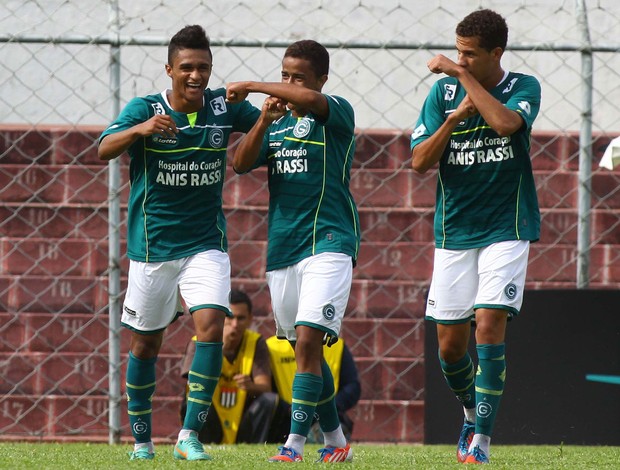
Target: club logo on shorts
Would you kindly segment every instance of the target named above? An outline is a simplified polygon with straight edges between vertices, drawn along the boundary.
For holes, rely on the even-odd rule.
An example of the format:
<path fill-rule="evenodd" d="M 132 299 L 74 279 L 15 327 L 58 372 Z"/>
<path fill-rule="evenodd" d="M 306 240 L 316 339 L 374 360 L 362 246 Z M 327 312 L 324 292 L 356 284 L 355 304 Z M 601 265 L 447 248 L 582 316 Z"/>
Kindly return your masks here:
<path fill-rule="evenodd" d="M 293 130 L 293 133 L 295 137 L 300 138 L 307 136 L 309 134 L 311 127 L 311 123 L 309 119 L 303 118 L 297 122 Z"/>
<path fill-rule="evenodd" d="M 328 304 L 323 307 L 322 313 L 325 319 L 329 321 L 330 321 L 334 318 L 335 314 L 335 308 L 332 304 Z"/>
<path fill-rule="evenodd" d="M 302 423 L 308 420 L 308 414 L 302 410 L 293 410 L 291 417 L 292 415 L 293 420 L 297 421 Z"/>
<path fill-rule="evenodd" d="M 146 432 L 148 427 L 147 424 L 142 421 L 139 421 L 133 424 L 133 430 L 135 434 L 142 434 Z"/>
<path fill-rule="evenodd" d="M 493 410 L 492 406 L 488 403 L 484 402 L 482 402 L 477 405 L 476 412 L 477 416 L 484 418 L 488 417 L 491 414 Z"/>
<path fill-rule="evenodd" d="M 516 297 L 517 293 L 517 287 L 514 283 L 510 283 L 505 287 L 504 292 L 506 296 L 509 300 L 512 300 Z"/>
<path fill-rule="evenodd" d="M 208 138 L 210 145 L 214 148 L 220 148 L 222 145 L 224 139 L 224 135 L 221 129 L 217 128 L 216 128 L 209 130 Z"/>

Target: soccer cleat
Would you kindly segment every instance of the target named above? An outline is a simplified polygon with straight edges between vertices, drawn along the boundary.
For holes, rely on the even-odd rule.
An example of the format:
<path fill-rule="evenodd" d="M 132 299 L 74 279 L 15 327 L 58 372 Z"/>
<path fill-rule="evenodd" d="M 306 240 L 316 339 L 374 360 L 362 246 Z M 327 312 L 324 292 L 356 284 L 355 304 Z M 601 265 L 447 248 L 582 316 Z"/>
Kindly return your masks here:
<path fill-rule="evenodd" d="M 348 443 L 344 448 L 338 448 L 331 446 L 327 446 L 324 448 L 318 450 L 320 456 L 317 462 L 331 463 L 342 462 L 353 462 L 353 452 Z"/>
<path fill-rule="evenodd" d="M 154 451 L 150 453 L 147 447 L 141 447 L 129 453 L 130 460 L 149 460 L 154 459 L 155 455 Z"/>
<path fill-rule="evenodd" d="M 190 434 L 190 436 L 183 440 L 178 441 L 175 446 L 173 455 L 175 459 L 179 459 L 191 461 L 200 460 L 211 460 L 210 456 L 204 452 L 204 448 L 202 444 L 198 439 L 197 434 Z"/>
<path fill-rule="evenodd" d="M 485 453 L 485 452 L 481 450 L 479 446 L 476 445 L 468 454 L 464 462 L 466 464 L 485 464 L 489 463 L 489 459 Z"/>
<path fill-rule="evenodd" d="M 459 463 L 463 463 L 467 457 L 470 445 L 474 436 L 475 432 L 475 425 L 466 420 L 464 420 L 463 426 L 457 446 L 457 460 Z"/>
<path fill-rule="evenodd" d="M 302 454 L 297 453 L 294 449 L 287 447 L 282 446 L 277 448 L 280 452 L 276 455 L 268 459 L 269 462 L 288 462 L 292 463 L 297 462 L 303 462 Z"/>

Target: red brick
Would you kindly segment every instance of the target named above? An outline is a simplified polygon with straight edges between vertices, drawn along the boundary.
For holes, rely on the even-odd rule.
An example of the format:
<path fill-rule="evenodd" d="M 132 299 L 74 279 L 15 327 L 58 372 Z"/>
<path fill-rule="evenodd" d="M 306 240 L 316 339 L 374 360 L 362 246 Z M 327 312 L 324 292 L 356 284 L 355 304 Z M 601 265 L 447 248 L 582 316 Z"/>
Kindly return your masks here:
<path fill-rule="evenodd" d="M 266 241 L 267 237 L 267 207 L 251 206 L 247 205 L 238 207 L 226 206 L 224 211 L 227 219 L 227 234 L 230 244 L 237 240 L 247 240 Z"/>
<path fill-rule="evenodd" d="M 79 238 L 89 238 L 100 239 L 106 237 L 108 233 L 107 208 L 100 206 L 87 207 L 83 205 L 71 206 L 65 206 L 5 204 L 0 209 L 0 220 L 4 220 L 2 227 L 4 231 L 14 237 L 68 238 L 72 237 Z M 126 218 L 126 209 L 121 211 L 121 237 L 126 235 L 126 226 L 124 222 Z"/>
<path fill-rule="evenodd" d="M 392 170 L 366 169 L 355 169 L 351 175 L 351 190 L 358 207 L 374 207 L 378 208 L 385 207 L 435 207 L 436 174 L 419 175 L 409 168 L 396 172 Z"/>
<path fill-rule="evenodd" d="M 2 333 L 0 337 L 0 352 L 14 352 L 26 347 L 27 343 L 27 319 L 22 315 L 18 315 L 6 313 L 0 313 L 0 322 Z M 2 308 L 2 304 L 0 302 L 0 308 Z"/>
<path fill-rule="evenodd" d="M 8 307 L 11 311 L 28 311 L 37 313 L 56 312 L 67 312 L 84 313 L 101 306 L 101 301 L 95 297 L 100 293 L 96 290 L 102 280 L 89 278 L 68 276 L 61 278 L 51 278 L 39 276 L 22 276 L 15 279 L 10 288 Z"/>
<path fill-rule="evenodd" d="M 555 172 L 535 172 L 534 176 L 536 182 L 539 204 L 541 208 L 571 208 L 576 206 L 577 202 L 577 173 Z"/>
<path fill-rule="evenodd" d="M 237 242 L 229 244 L 229 254 L 231 261 L 232 277 L 260 277 L 264 275 L 266 266 L 266 242 L 259 242 L 250 241 L 246 242 Z"/>
<path fill-rule="evenodd" d="M 377 333 L 380 328 L 380 322 L 383 320 L 349 318 L 346 313 L 340 333 L 354 357 L 371 357 L 375 356 L 376 352 Z"/>
<path fill-rule="evenodd" d="M 355 426 L 352 438 L 357 441 L 368 442 L 423 442 L 424 436 L 424 405 L 422 401 L 373 401 L 361 400 L 351 413 Z"/>
<path fill-rule="evenodd" d="M 434 210 L 430 209 L 419 210 L 403 209 L 389 209 L 361 208 L 359 212 L 363 243 L 371 241 L 386 242 L 392 242 L 396 240 L 400 242 L 432 242 L 434 238 L 433 228 Z"/>
<path fill-rule="evenodd" d="M 39 393 L 70 395 L 97 394 L 102 395 L 106 393 L 108 388 L 108 358 L 107 348 L 103 348 L 96 353 L 61 353 L 49 355 L 41 358 L 38 364 L 38 369 L 40 388 Z"/>
<path fill-rule="evenodd" d="M 40 356 L 38 355 L 26 354 L 18 350 L 5 353 L 0 353 L 0 375 L 2 379 L 0 382 L 0 394 L 16 393 L 25 394 L 40 393 L 37 387 L 36 365 Z"/>
<path fill-rule="evenodd" d="M 108 424 L 108 397 L 100 395 L 98 396 L 70 396 L 66 397 L 56 396 L 46 397 L 45 403 L 49 410 L 49 428 L 52 435 L 57 437 L 66 436 L 73 436 L 79 433 L 85 441 L 94 436 L 107 436 L 109 427 Z M 126 403 L 123 397 L 122 402 Z M 124 415 L 126 415 L 126 406 Z"/>
<path fill-rule="evenodd" d="M 358 280 L 354 279 L 348 307 L 348 316 L 358 318 L 423 318 L 426 292 L 430 283 L 430 277 L 428 282 L 400 281 L 384 281 Z"/>
<path fill-rule="evenodd" d="M 44 129 L 29 126 L 15 125 L 2 125 L 0 128 L 0 151 L 3 163 L 31 164 L 34 160 L 39 164 L 47 164 L 51 163 L 51 159 L 53 146 L 53 139 L 50 132 Z"/>
<path fill-rule="evenodd" d="M 544 244 L 563 243 L 577 243 L 577 227 L 578 219 L 576 209 L 541 209 L 541 230 L 540 243 Z"/>
<path fill-rule="evenodd" d="M 432 273 L 433 255 L 434 247 L 429 243 L 395 243 L 376 242 L 362 244 L 358 264 L 355 270 L 355 278 L 360 279 L 418 280 L 423 281 L 429 280 Z"/>
<path fill-rule="evenodd" d="M 223 192 L 223 200 L 225 205 L 238 206 L 243 207 L 248 205 L 255 206 L 267 206 L 269 201 L 269 195 L 267 185 L 267 169 L 262 167 L 256 169 L 249 173 L 240 175 L 234 173 L 233 167 L 227 167 L 227 176 Z"/>
<path fill-rule="evenodd" d="M 400 130 L 366 130 L 364 131 L 359 131 L 356 136 L 356 149 L 353 162 L 354 167 L 390 169 L 399 169 L 404 165 L 409 166 L 409 161 L 411 157 L 410 144 L 409 136 Z"/>
<path fill-rule="evenodd" d="M 1 397 L 0 406 L 2 411 L 0 414 L 0 427 L 3 431 L 3 437 L 12 434 L 22 436 L 36 434 L 40 435 L 49 432 L 47 426 L 49 413 L 48 400 L 42 398 L 38 396 L 24 396 L 9 395 Z"/>
<path fill-rule="evenodd" d="M 34 238 L 25 239 L 5 238 L 0 241 L 0 273 L 7 274 L 52 275 L 90 275 L 94 274 L 90 260 L 90 255 L 94 244 L 87 240 L 61 240 Z"/>
<path fill-rule="evenodd" d="M 92 267 L 94 275 L 99 276 L 107 275 L 110 260 L 107 241 L 94 243 L 93 249 L 90 254 L 91 258 Z M 119 264 L 122 276 L 127 276 L 129 265 L 129 260 L 126 255 L 127 249 L 127 244 L 125 239 L 120 240 L 120 254 L 121 256 Z"/>
<path fill-rule="evenodd" d="M 598 244 L 612 244 L 616 245 L 620 244 L 620 211 L 606 210 L 594 210 L 592 220 L 592 239 Z"/>
<path fill-rule="evenodd" d="M 398 358 L 381 357 L 377 358 L 355 358 L 362 389 L 362 399 L 382 399 L 405 400 L 421 398 L 424 388 L 424 358 L 408 358 L 404 359 Z M 382 385 L 377 387 L 377 383 Z"/>
<path fill-rule="evenodd" d="M 375 354 L 379 357 L 393 357 L 415 359 L 424 358 L 424 332 L 425 324 L 423 319 L 411 320 L 393 320 L 384 320 L 378 323 L 376 351 Z"/>
<path fill-rule="evenodd" d="M 594 173 L 591 181 L 593 205 L 594 207 L 599 208 L 620 209 L 620 172 L 610 172 L 607 170 L 601 170 Z"/>
<path fill-rule="evenodd" d="M 6 165 L 4 164 L 0 166 L 0 199 L 5 202 L 61 202 L 64 194 L 62 178 L 59 175 L 56 168 L 50 166 L 36 165 L 38 166 L 24 165 Z"/>
<path fill-rule="evenodd" d="M 550 170 L 569 169 L 574 170 L 578 168 L 578 137 L 573 134 L 560 133 L 553 131 L 539 131 L 532 133 L 530 154 L 532 161 L 533 168 L 536 170 Z"/>
<path fill-rule="evenodd" d="M 70 313 L 66 314 L 21 314 L 27 318 L 29 335 L 28 350 L 34 352 L 51 352 L 60 351 L 64 353 L 92 353 L 96 351 L 102 354 L 107 354 L 109 319 L 108 315 L 101 315 Z"/>
<path fill-rule="evenodd" d="M 99 159 L 97 153 L 97 142 L 103 128 L 91 126 L 71 127 L 54 126 L 50 129 L 54 142 L 54 153 L 53 155 L 54 163 L 61 164 L 91 164 L 104 165 L 107 163 Z"/>
<path fill-rule="evenodd" d="M 545 245 L 538 243 L 531 245 L 527 276 L 527 282 L 576 282 L 576 247 L 571 245 Z"/>

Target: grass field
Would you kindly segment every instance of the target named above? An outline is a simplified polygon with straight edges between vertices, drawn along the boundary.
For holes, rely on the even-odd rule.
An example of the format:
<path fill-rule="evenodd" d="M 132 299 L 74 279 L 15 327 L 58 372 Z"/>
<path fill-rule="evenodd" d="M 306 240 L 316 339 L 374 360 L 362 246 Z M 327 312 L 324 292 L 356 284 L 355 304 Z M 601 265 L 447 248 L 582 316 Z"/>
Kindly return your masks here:
<path fill-rule="evenodd" d="M 73 443 L 69 444 L 43 443 L 0 443 L 0 468 L 9 470 L 30 469 L 44 470 L 146 468 L 150 469 L 209 468 L 247 470 L 273 469 L 275 464 L 265 461 L 276 452 L 276 446 L 253 445 L 219 446 L 207 447 L 207 452 L 213 457 L 212 461 L 187 462 L 175 460 L 172 456 L 172 445 L 157 445 L 155 460 L 129 462 L 127 454 L 130 446 L 126 445 L 110 446 L 106 444 Z M 620 447 L 550 446 L 497 446 L 492 447 L 491 467 L 521 469 L 620 469 Z M 353 464 L 338 464 L 344 468 L 367 469 L 424 469 L 463 468 L 455 462 L 455 446 L 380 445 L 358 444 L 354 446 L 355 458 Z M 318 445 L 307 445 L 304 462 L 294 468 L 303 468 L 314 464 Z"/>

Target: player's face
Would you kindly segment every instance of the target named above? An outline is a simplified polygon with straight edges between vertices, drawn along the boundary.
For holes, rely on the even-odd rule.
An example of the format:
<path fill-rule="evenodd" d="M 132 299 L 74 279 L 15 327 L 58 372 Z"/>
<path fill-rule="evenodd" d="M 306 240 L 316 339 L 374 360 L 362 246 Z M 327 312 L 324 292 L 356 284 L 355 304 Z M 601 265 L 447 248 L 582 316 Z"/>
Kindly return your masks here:
<path fill-rule="evenodd" d="M 166 64 L 166 71 L 172 80 L 172 92 L 171 103 L 176 111 L 185 112 L 195 112 L 202 108 L 204 91 L 208 84 L 212 69 L 212 58 L 209 51 L 198 49 L 180 49 L 174 57 L 171 64 Z"/>
<path fill-rule="evenodd" d="M 500 60 L 503 52 L 501 48 L 496 48 L 489 52 L 479 45 L 479 39 L 477 36 L 471 37 L 465 37 L 457 36 L 456 41 L 456 46 L 458 54 L 458 64 L 466 69 L 486 88 L 490 88 L 496 85 L 498 80 L 498 75 L 501 71 Z"/>
<path fill-rule="evenodd" d="M 245 330 L 251 326 L 252 318 L 251 314 L 248 309 L 248 306 L 244 303 L 234 303 L 230 305 L 233 316 L 225 318 L 223 333 L 223 340 L 226 348 L 237 347 L 240 343 L 243 337 Z"/>
<path fill-rule="evenodd" d="M 281 82 L 288 83 L 307 88 L 320 92 L 327 79 L 327 75 L 317 76 L 313 69 L 310 61 L 306 59 L 291 57 L 286 56 L 282 61 Z M 303 111 L 298 109 L 293 105 L 289 103 L 288 108 L 301 114 L 305 114 Z"/>

